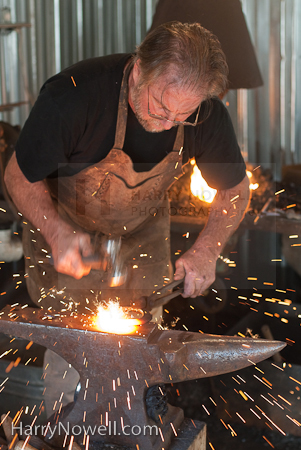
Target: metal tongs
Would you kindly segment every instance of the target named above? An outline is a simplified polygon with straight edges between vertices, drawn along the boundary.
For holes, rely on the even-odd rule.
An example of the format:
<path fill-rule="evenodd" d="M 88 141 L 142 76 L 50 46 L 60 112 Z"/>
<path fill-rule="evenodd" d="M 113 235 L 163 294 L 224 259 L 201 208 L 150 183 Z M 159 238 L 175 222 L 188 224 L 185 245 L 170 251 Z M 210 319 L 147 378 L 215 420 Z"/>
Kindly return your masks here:
<path fill-rule="evenodd" d="M 151 311 L 154 308 L 165 305 L 171 299 L 178 296 L 183 293 L 184 289 L 183 287 L 179 288 L 172 292 L 168 292 L 173 289 L 182 283 L 185 279 L 179 279 L 181 280 L 176 280 L 163 286 L 147 297 L 145 296 L 140 298 L 134 305 L 139 305 L 139 307 L 147 311 Z"/>

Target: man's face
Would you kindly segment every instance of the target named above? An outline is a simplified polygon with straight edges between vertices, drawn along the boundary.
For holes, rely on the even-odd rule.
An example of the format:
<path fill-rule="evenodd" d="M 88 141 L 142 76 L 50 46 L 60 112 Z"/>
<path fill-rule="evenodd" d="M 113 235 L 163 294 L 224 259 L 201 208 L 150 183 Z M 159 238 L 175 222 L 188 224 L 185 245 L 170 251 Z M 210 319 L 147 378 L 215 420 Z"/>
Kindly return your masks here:
<path fill-rule="evenodd" d="M 141 83 L 141 81 L 133 85 L 130 90 L 130 104 L 139 122 L 147 132 L 160 132 L 171 128 L 177 125 L 171 122 L 175 120 L 181 122 L 186 120 L 198 107 L 203 99 L 199 96 L 197 96 L 187 89 L 180 89 L 172 85 L 168 86 L 168 81 L 162 77 L 154 83 L 147 85 Z M 163 118 L 154 118 L 148 114 L 157 115 Z"/>

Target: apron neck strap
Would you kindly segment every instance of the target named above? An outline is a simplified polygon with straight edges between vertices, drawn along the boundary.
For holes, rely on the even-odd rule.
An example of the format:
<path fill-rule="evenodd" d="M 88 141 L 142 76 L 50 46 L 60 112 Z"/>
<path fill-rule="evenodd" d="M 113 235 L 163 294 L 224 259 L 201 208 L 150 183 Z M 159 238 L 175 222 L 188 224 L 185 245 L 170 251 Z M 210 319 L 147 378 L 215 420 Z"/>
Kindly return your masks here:
<path fill-rule="evenodd" d="M 118 109 L 118 113 L 116 127 L 114 147 L 116 149 L 122 150 L 123 148 L 126 131 L 127 120 L 128 110 L 128 80 L 130 72 L 133 67 L 133 60 L 127 66 L 124 71 L 120 92 Z"/>
<path fill-rule="evenodd" d="M 184 125 L 179 125 L 177 129 L 177 132 L 175 140 L 173 147 L 173 152 L 177 152 L 180 154 L 182 153 L 184 144 Z"/>

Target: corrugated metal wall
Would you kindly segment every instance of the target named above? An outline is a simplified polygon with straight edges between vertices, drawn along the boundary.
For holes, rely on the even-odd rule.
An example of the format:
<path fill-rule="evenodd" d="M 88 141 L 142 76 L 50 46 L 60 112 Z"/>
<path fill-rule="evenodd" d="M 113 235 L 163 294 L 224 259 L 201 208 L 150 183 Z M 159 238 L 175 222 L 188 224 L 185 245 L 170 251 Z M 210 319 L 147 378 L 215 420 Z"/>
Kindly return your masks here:
<path fill-rule="evenodd" d="M 239 141 L 246 159 L 253 163 L 265 164 L 276 169 L 279 178 L 282 164 L 288 164 L 301 163 L 301 28 L 301 0 L 242 0 L 242 5 L 255 49 L 265 86 L 252 90 L 231 91 L 227 97 L 231 115 L 235 124 Z"/>
<path fill-rule="evenodd" d="M 14 124 L 23 124 L 43 82 L 58 71 L 82 59 L 113 53 L 133 51 L 146 34 L 146 30 L 150 27 L 155 6 L 157 0 L 0 0 L 0 15 L 5 7 L 11 8 L 11 22 L 29 22 L 32 27 L 19 29 L 8 34 L 6 30 L 1 30 L 0 38 L 1 42 L 0 50 L 1 80 L 0 105 L 22 101 L 29 101 L 28 105 L 15 108 L 11 111 L 0 114 L 0 120 L 4 120 Z"/>
<path fill-rule="evenodd" d="M 23 28 L 4 35 L 2 29 L 0 51 L 0 65 L 1 83 L 0 104 L 27 100 L 28 104 L 0 114 L 0 119 L 15 124 L 23 124 L 38 93 L 39 88 L 48 77 L 79 60 L 95 56 L 120 52 L 130 52 L 140 43 L 151 23 L 156 0 L 0 0 L 0 14 L 4 7 L 10 8 L 12 22 L 30 22 L 32 28 Z M 280 173 L 280 163 L 301 163 L 301 60 L 301 34 L 300 30 L 301 16 L 301 0 L 241 0 L 264 80 L 264 86 L 250 91 L 230 91 L 226 99 L 245 158 L 252 162 L 270 165 L 277 164 Z"/>

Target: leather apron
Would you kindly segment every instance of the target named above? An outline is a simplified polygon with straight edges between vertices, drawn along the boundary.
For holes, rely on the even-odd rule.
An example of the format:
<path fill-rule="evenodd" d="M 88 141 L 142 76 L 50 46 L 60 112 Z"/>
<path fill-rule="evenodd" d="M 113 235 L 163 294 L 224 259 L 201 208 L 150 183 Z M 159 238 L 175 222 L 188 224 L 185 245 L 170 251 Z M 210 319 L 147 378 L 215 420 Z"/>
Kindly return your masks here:
<path fill-rule="evenodd" d="M 62 218 L 73 226 L 75 232 L 79 230 L 90 233 L 95 252 L 99 251 L 104 236 L 111 237 L 122 236 L 121 255 L 127 265 L 128 273 L 126 282 L 120 287 L 108 288 L 107 273 L 100 270 L 91 270 L 90 274 L 78 280 L 70 276 L 58 273 L 51 264 L 47 263 L 46 252 L 50 253 L 51 249 L 45 241 L 42 235 L 28 223 L 24 225 L 23 238 L 28 290 L 33 302 L 44 308 L 55 310 L 69 309 L 84 312 L 90 309 L 94 310 L 98 302 L 118 298 L 121 305 L 128 305 L 143 295 L 149 295 L 164 283 L 164 279 L 172 277 L 173 269 L 170 262 L 170 231 L 168 190 L 172 183 L 182 175 L 182 152 L 184 137 L 184 127 L 179 125 L 173 149 L 164 159 L 150 170 L 145 172 L 136 172 L 130 157 L 122 151 L 126 130 L 128 107 L 128 78 L 132 65 L 128 65 L 124 73 L 120 94 L 114 146 L 103 160 L 86 168 L 73 176 L 47 180 L 54 204 Z"/>

